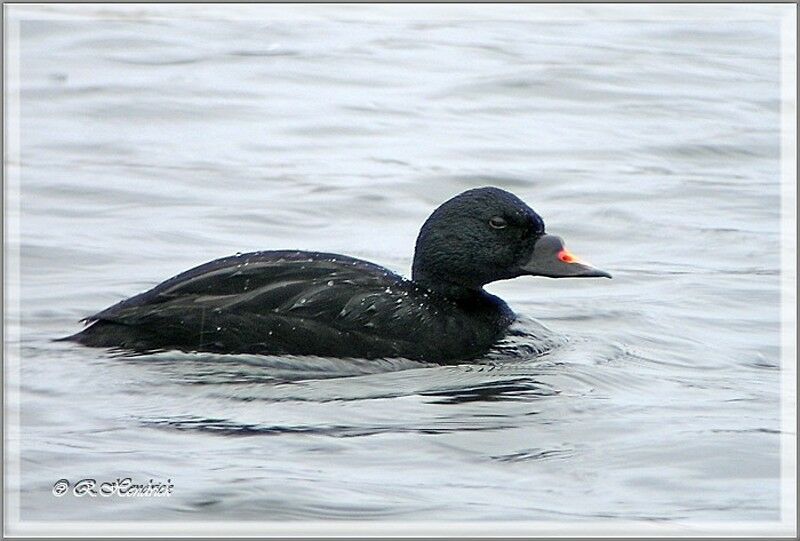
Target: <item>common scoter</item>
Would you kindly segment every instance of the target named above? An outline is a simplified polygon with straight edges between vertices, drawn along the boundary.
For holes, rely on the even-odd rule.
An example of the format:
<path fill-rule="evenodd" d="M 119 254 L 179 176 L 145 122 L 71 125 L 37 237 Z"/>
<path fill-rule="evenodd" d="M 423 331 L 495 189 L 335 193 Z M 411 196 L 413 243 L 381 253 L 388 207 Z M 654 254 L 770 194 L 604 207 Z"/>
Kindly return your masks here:
<path fill-rule="evenodd" d="M 455 362 L 474 359 L 486 353 L 505 333 L 516 316 L 503 300 L 482 290 L 486 283 L 528 275 L 551 277 L 612 277 L 607 273 L 582 262 L 568 251 L 559 237 L 546 234 L 543 219 L 515 195 L 492 186 L 463 192 L 438 207 L 423 225 L 416 242 L 411 281 L 375 264 L 339 254 L 297 251 L 262 251 L 221 258 L 186 271 L 145 292 L 122 301 L 84 320 L 89 326 L 67 339 L 89 346 L 119 348 L 140 352 L 171 349 L 209 352 L 371 358 L 398 357 L 435 362 Z"/>

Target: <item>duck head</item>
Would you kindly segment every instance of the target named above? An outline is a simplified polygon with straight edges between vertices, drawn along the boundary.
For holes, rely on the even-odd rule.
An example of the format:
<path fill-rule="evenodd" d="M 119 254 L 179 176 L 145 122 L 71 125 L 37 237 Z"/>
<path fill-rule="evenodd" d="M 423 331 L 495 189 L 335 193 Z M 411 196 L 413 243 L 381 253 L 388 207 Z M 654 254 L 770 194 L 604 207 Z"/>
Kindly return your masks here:
<path fill-rule="evenodd" d="M 416 243 L 412 274 L 413 280 L 431 288 L 453 294 L 477 290 L 487 283 L 527 275 L 555 278 L 578 277 L 611 277 L 611 275 L 580 260 L 566 249 L 561 237 L 546 234 L 543 219 L 515 195 L 493 186 L 466 191 L 445 202 L 435 210 L 422 226 Z"/>

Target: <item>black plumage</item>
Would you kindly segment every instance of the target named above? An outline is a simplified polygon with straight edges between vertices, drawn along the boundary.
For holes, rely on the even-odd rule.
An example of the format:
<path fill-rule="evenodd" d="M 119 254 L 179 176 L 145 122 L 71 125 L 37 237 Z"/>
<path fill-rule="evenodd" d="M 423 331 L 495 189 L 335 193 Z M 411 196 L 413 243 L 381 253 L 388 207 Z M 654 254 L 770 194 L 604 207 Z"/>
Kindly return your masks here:
<path fill-rule="evenodd" d="M 515 196 L 493 187 L 468 191 L 446 202 L 424 223 L 417 244 L 411 281 L 375 264 L 338 254 L 295 251 L 261 251 L 218 259 L 181 273 L 148 291 L 125 300 L 86 319 L 90 326 L 68 339 L 90 346 L 121 348 L 136 351 L 173 349 L 225 353 L 281 354 L 369 358 L 396 357 L 443 362 L 467 360 L 484 354 L 504 335 L 515 315 L 502 300 L 482 290 L 483 283 L 529 274 L 525 267 L 534 259 L 537 244 L 545 235 L 542 219 Z M 606 275 L 580 263 L 584 274 L 570 275 Z"/>

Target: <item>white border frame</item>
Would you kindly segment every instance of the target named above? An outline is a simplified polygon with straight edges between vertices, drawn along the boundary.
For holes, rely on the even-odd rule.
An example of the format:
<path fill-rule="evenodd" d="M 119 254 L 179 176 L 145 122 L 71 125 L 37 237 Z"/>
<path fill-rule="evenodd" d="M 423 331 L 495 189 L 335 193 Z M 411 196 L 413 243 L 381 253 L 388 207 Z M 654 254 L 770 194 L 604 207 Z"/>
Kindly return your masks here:
<path fill-rule="evenodd" d="M 4 110 L 7 115 L 4 125 L 4 205 L 4 315 L 4 471 L 4 535 L 23 536 L 96 537 L 110 536 L 125 537 L 161 536 L 180 537 L 237 536 L 242 537 L 362 537 L 383 535 L 411 537 L 452 537 L 461 535 L 473 537 L 568 537 L 592 535 L 598 537 L 674 536 L 708 537 L 796 536 L 796 226 L 796 35 L 797 5 L 788 4 L 538 4 L 496 4 L 416 4 L 413 9 L 414 18 L 444 18 L 464 20 L 484 20 L 488 8 L 494 17 L 518 20 L 569 20 L 591 18 L 604 20 L 735 19 L 781 19 L 781 214 L 782 218 L 781 295 L 781 414 L 781 522 L 674 522 L 662 523 L 627 521 L 577 522 L 566 524 L 552 521 L 500 522 L 393 522 L 371 521 L 258 522 L 248 521 L 58 522 L 20 521 L 20 494 L 9 489 L 20 481 L 19 348 L 11 348 L 7 342 L 19 343 L 19 325 L 9 324 L 8 313 L 19 315 L 19 244 L 9 250 L 8 239 L 19 239 L 20 197 L 19 77 L 20 21 L 27 19 L 95 20 L 98 6 L 104 9 L 103 19 L 113 20 L 117 15 L 130 21 L 133 12 L 143 20 L 181 17 L 180 11 L 198 8 L 190 4 L 5 4 Z M 331 14 L 368 20 L 384 20 L 408 15 L 408 5 L 385 4 L 202 4 L 202 13 L 190 13 L 193 18 L 220 20 L 250 19 L 255 14 L 273 13 L 285 20 L 327 19 Z"/>

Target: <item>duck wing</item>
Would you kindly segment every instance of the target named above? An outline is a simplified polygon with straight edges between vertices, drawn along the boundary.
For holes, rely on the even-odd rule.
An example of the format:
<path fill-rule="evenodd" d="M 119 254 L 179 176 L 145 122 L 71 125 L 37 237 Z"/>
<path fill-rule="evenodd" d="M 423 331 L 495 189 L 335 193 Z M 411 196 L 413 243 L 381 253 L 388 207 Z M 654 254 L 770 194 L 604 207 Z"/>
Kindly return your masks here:
<path fill-rule="evenodd" d="M 438 308 L 422 301 L 428 295 L 411 282 L 384 268 L 365 261 L 336 254 L 309 252 L 265 251 L 233 256 L 213 261 L 184 272 L 143 293 L 125 300 L 86 319 L 92 325 L 74 337 L 83 344 L 144 350 L 175 348 L 185 350 L 272 354 L 304 354 L 359 357 L 399 356 L 420 358 L 430 354 L 431 342 L 409 331 L 415 328 L 432 337 L 441 332 L 460 332 L 464 329 L 444 329 L 454 321 L 445 319 L 437 324 Z"/>

